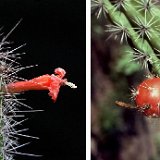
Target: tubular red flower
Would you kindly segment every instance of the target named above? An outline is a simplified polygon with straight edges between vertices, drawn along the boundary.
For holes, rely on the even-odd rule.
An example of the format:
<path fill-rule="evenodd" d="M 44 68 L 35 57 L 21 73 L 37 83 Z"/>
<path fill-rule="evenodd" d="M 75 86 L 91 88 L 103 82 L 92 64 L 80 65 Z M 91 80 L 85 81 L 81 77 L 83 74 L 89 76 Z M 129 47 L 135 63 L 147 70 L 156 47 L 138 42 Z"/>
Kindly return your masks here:
<path fill-rule="evenodd" d="M 67 79 L 63 79 L 66 73 L 64 69 L 60 68 L 56 68 L 54 71 L 55 74 L 49 75 L 48 74 L 37 77 L 30 80 L 22 81 L 20 81 L 8 84 L 5 88 L 6 92 L 11 93 L 17 93 L 25 91 L 34 90 L 49 90 L 49 96 L 51 96 L 51 99 L 55 102 L 57 98 L 59 91 L 60 87 L 63 85 L 68 85 L 72 88 L 77 88 L 73 83 L 69 82 L 67 82 Z"/>

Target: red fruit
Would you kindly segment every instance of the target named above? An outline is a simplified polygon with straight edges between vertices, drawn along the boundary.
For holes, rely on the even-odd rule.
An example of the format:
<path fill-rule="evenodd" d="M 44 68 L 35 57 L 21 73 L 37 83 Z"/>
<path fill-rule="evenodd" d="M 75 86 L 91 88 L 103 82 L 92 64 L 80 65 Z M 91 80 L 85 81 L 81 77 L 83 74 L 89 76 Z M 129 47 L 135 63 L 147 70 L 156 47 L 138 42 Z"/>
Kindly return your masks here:
<path fill-rule="evenodd" d="M 144 113 L 144 115 L 151 117 L 160 117 L 160 78 L 153 78 L 145 80 L 137 87 L 137 90 L 135 96 L 135 101 L 137 105 L 137 109 L 143 113 Z"/>

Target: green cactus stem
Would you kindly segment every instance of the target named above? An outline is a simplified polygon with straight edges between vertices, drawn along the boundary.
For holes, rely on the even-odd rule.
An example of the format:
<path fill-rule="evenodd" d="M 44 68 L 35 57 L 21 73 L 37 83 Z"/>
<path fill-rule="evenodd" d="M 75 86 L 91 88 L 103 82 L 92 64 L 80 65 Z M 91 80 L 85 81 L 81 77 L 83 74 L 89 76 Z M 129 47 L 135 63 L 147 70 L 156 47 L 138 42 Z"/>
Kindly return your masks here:
<path fill-rule="evenodd" d="M 121 35 L 120 40 L 121 44 L 130 39 L 129 43 L 134 53 L 136 52 L 139 53 L 139 57 L 138 59 L 138 54 L 136 60 L 141 58 L 146 62 L 142 62 L 142 64 L 146 64 L 151 66 L 150 71 L 156 75 L 160 76 L 160 62 L 159 58 L 160 48 L 159 38 L 160 32 L 159 28 L 160 24 L 160 16 L 157 14 L 160 13 L 160 10 L 156 3 L 151 1 L 152 0 L 134 0 L 136 1 L 128 0 L 114 0 L 116 1 L 108 0 L 93 0 L 93 7 L 98 9 L 97 13 L 97 17 L 99 18 L 101 13 L 107 15 L 112 23 L 107 25 L 107 29 L 110 33 L 116 37 L 120 34 Z"/>

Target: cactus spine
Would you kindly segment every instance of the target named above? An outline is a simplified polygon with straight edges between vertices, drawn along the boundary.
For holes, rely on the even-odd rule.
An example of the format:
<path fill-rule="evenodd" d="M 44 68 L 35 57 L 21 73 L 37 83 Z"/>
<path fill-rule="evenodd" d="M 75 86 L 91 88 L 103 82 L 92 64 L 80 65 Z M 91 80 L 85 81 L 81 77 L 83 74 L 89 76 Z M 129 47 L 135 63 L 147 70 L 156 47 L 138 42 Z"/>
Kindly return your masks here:
<path fill-rule="evenodd" d="M 26 153 L 22 153 L 17 150 L 20 148 L 30 143 L 21 144 L 20 145 L 18 141 L 20 137 L 24 137 L 35 138 L 37 139 L 37 137 L 33 137 L 28 135 L 25 135 L 23 132 L 29 129 L 24 128 L 26 129 L 17 129 L 17 126 L 21 125 L 26 119 L 24 119 L 24 113 L 27 112 L 33 112 L 35 111 L 30 109 L 32 108 L 22 103 L 20 99 L 16 98 L 17 94 L 15 93 L 11 94 L 5 91 L 4 89 L 6 85 L 17 80 L 18 80 L 16 73 L 26 68 L 22 66 L 17 62 L 15 61 L 20 58 L 21 58 L 21 54 L 15 52 L 20 48 L 24 46 L 24 45 L 18 47 L 13 49 L 11 49 L 10 44 L 7 40 L 8 37 L 11 33 L 17 26 L 20 22 L 20 20 L 13 29 L 3 38 L 2 39 L 0 43 L 0 160 L 14 160 L 14 155 L 20 155 L 37 156 L 37 155 Z M 19 107 L 28 107 L 27 111 L 21 111 Z"/>

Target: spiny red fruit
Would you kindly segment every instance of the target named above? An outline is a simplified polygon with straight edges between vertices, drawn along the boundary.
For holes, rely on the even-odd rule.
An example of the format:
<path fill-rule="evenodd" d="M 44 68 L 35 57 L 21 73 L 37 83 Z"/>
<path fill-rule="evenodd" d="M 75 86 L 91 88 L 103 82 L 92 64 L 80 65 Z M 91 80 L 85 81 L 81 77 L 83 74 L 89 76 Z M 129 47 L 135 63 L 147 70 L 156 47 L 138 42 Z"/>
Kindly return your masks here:
<path fill-rule="evenodd" d="M 151 117 L 160 117 L 160 78 L 151 78 L 143 81 L 137 88 L 137 90 L 135 96 L 135 101 L 137 105 L 137 109 L 143 113 L 144 113 L 144 115 Z"/>

